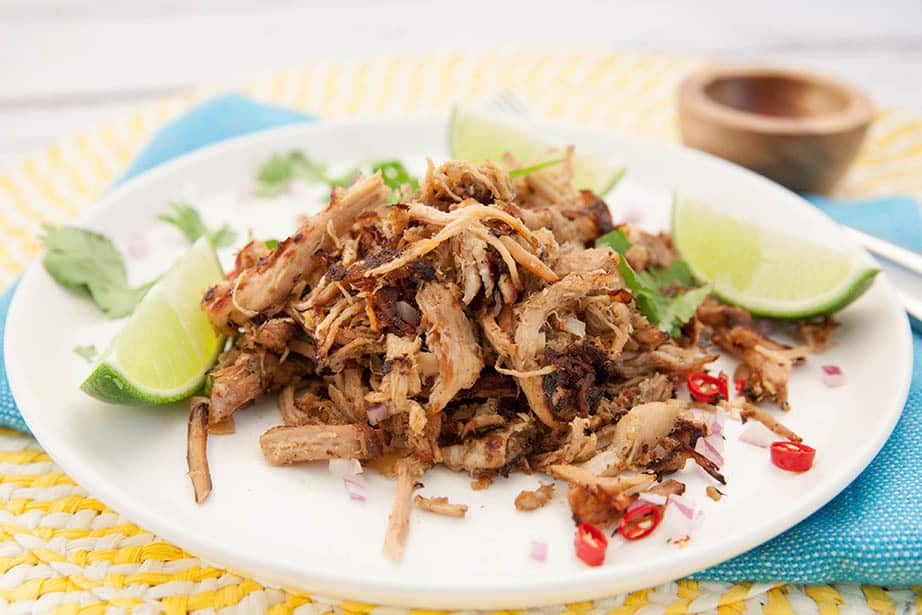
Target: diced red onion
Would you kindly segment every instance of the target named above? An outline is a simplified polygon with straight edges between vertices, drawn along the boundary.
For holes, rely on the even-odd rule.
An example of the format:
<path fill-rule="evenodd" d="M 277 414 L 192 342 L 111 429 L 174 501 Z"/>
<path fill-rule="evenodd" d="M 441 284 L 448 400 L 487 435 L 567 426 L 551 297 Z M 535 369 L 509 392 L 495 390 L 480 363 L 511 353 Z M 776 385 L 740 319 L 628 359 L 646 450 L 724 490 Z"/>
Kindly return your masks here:
<path fill-rule="evenodd" d="M 716 466 L 721 467 L 724 463 L 724 459 L 720 451 L 718 451 L 713 442 L 715 440 L 722 442 L 722 438 L 711 436 L 704 438 L 698 438 L 694 450 L 715 464 Z"/>
<path fill-rule="evenodd" d="M 530 559 L 541 562 L 545 561 L 547 556 L 548 546 L 544 541 L 532 540 L 530 546 L 530 551 L 529 555 Z"/>
<path fill-rule="evenodd" d="M 840 367 L 836 365 L 822 365 L 823 377 L 823 383 L 830 388 L 835 388 L 841 386 L 845 383 L 845 377 L 844 373 Z"/>
<path fill-rule="evenodd" d="M 644 211 L 636 207 L 632 207 L 624 211 L 622 218 L 623 222 L 629 224 L 637 224 L 641 222 L 644 218 Z"/>
<path fill-rule="evenodd" d="M 128 241 L 126 247 L 127 254 L 131 257 L 140 259 L 147 255 L 148 251 L 148 244 L 147 239 L 144 234 L 139 232 L 132 235 Z"/>
<path fill-rule="evenodd" d="M 579 319 L 571 316 L 564 319 L 563 324 L 566 331 L 578 337 L 586 337 L 586 323 Z"/>
<path fill-rule="evenodd" d="M 343 482 L 350 499 L 355 501 L 366 502 L 365 489 L 363 484 L 355 480 L 348 478 L 344 478 Z"/>
<path fill-rule="evenodd" d="M 769 447 L 772 443 L 779 440 L 779 436 L 774 433 L 759 421 L 750 420 L 745 425 L 739 437 L 741 441 L 758 447 L 765 448 Z"/>
<path fill-rule="evenodd" d="M 394 305 L 398 316 L 405 322 L 414 326 L 419 324 L 420 320 L 420 315 L 418 310 L 407 302 L 402 300 L 396 302 Z"/>
<path fill-rule="evenodd" d="M 367 412 L 366 410 L 369 423 L 374 426 L 388 417 L 388 410 L 386 405 L 382 403 L 374 404 L 368 407 Z"/>
<path fill-rule="evenodd" d="M 668 497 L 669 504 L 675 507 L 685 516 L 689 519 L 693 518 L 696 511 L 696 507 L 693 501 L 686 497 L 674 494 L 670 494 Z"/>
<path fill-rule="evenodd" d="M 691 537 L 697 530 L 703 522 L 703 513 L 695 508 L 691 501 L 681 496 L 670 495 L 659 530 L 666 538 L 672 541 L 678 541 Z"/>
<path fill-rule="evenodd" d="M 353 478 L 362 474 L 363 469 L 360 462 L 356 459 L 330 459 L 328 467 L 329 471 L 335 476 L 342 478 Z"/>
<path fill-rule="evenodd" d="M 713 415 L 709 424 L 712 436 L 721 437 L 723 436 L 723 428 L 726 420 L 727 414 L 723 409 L 718 406 Z"/>

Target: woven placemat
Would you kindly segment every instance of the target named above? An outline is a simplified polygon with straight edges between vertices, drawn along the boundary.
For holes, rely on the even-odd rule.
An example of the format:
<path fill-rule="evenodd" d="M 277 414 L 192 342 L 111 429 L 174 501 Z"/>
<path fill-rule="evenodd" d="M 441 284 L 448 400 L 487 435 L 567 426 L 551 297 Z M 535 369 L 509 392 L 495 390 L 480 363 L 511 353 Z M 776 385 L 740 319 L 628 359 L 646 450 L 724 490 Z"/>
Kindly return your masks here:
<path fill-rule="evenodd" d="M 575 52 L 555 53 L 509 52 L 423 56 L 399 56 L 316 64 L 231 87 L 208 87 L 153 104 L 57 143 L 0 169 L 0 289 L 10 283 L 41 249 L 36 239 L 42 223 L 66 222 L 103 193 L 157 128 L 195 103 L 218 93 L 238 91 L 260 100 L 336 118 L 445 113 L 455 101 L 471 104 L 501 89 L 511 89 L 535 111 L 549 118 L 676 140 L 675 87 L 685 74 L 702 64 L 698 60 L 643 54 Z M 0 612 L 13 614 L 206 613 L 402 613 L 407 611 L 265 587 L 257 582 L 207 564 L 128 521 L 85 492 L 61 471 L 29 436 L 0 429 Z M 681 581 L 602 600 L 537 609 L 542 613 L 611 614 L 752 613 L 922 613 L 922 587 L 896 590 L 867 586 L 804 586 Z M 836 196 L 855 198 L 897 193 L 922 197 L 922 119 L 894 109 L 878 112 L 865 149 Z"/>

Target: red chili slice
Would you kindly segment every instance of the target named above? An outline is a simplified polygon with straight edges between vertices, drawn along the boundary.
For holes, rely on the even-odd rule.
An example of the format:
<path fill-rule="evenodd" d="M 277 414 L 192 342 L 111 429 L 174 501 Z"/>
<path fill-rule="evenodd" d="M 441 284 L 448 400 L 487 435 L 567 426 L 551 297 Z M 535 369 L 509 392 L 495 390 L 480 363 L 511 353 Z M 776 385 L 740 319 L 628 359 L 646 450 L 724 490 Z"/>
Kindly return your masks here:
<path fill-rule="evenodd" d="M 815 458 L 816 450 L 813 448 L 804 444 L 790 441 L 779 441 L 771 444 L 771 457 L 773 464 L 784 470 L 792 472 L 804 472 L 811 469 Z"/>
<path fill-rule="evenodd" d="M 716 404 L 719 400 L 728 398 L 728 379 L 725 373 L 721 372 L 720 377 L 715 377 L 703 372 L 694 372 L 689 375 L 687 379 L 687 385 L 692 398 L 696 401 L 705 403 Z"/>
<path fill-rule="evenodd" d="M 738 395 L 743 393 L 747 382 L 743 379 L 735 379 L 735 390 Z"/>
<path fill-rule="evenodd" d="M 647 503 L 636 507 L 626 513 L 621 521 L 618 531 L 625 539 L 632 540 L 637 540 L 645 537 L 652 533 L 661 522 L 662 514 L 659 507 L 651 503 Z"/>
<path fill-rule="evenodd" d="M 601 530 L 592 524 L 582 523 L 577 527 L 574 542 L 576 554 L 585 564 L 592 566 L 598 566 L 604 563 L 608 543 L 608 539 Z"/>

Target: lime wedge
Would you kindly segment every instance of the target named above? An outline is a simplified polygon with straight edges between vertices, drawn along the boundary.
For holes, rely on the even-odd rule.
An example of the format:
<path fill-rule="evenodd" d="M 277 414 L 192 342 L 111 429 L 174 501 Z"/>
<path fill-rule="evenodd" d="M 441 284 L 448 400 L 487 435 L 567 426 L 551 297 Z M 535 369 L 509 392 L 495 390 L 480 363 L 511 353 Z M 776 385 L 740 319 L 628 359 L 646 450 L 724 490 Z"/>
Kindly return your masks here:
<path fill-rule="evenodd" d="M 450 120 L 449 131 L 449 151 L 452 158 L 474 162 L 489 160 L 500 162 L 504 153 L 510 153 L 524 165 L 539 162 L 546 158 L 547 150 L 556 147 L 530 134 L 523 128 L 510 121 L 504 121 L 497 117 L 455 107 Z M 573 186 L 578 189 L 588 188 L 602 197 L 613 188 L 624 174 L 623 168 L 602 157 L 577 153 L 574 158 L 574 169 Z"/>
<path fill-rule="evenodd" d="M 206 290 L 224 277 L 212 244 L 204 237 L 197 241 L 187 253 L 180 257 L 147 294 L 102 356 L 93 371 L 80 387 L 85 393 L 105 402 L 124 405 L 147 405 L 167 403 L 188 397 L 202 386 L 206 373 L 223 347 L 223 338 L 215 333 L 200 305 L 201 298 Z"/>
<path fill-rule="evenodd" d="M 845 307 L 869 288 L 878 270 L 842 253 L 818 244 L 759 227 L 724 214 L 698 202 L 676 199 L 673 208 L 672 230 L 674 246 L 696 278 L 714 284 L 714 294 L 726 302 L 740 306 L 757 315 L 781 318 L 805 318 L 833 313 Z"/>

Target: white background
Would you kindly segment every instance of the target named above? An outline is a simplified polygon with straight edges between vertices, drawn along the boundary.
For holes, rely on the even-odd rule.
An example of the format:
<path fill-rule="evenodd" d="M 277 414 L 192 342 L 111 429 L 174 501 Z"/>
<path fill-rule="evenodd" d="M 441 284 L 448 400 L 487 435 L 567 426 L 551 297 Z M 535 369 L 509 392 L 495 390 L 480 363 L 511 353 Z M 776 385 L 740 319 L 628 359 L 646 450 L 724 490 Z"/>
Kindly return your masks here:
<path fill-rule="evenodd" d="M 825 71 L 863 86 L 879 104 L 904 106 L 922 114 L 922 3 L 918 0 L 780 0 L 753 2 L 736 0 L 544 1 L 458 0 L 446 2 L 418 0 L 311 2 L 271 0 L 0 0 L 0 163 L 141 102 L 180 91 L 197 84 L 226 82 L 307 64 L 321 58 L 362 56 L 379 53 L 497 48 L 565 48 L 642 49 L 703 55 L 732 60 L 759 61 Z"/>

